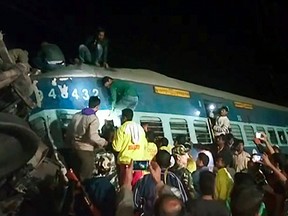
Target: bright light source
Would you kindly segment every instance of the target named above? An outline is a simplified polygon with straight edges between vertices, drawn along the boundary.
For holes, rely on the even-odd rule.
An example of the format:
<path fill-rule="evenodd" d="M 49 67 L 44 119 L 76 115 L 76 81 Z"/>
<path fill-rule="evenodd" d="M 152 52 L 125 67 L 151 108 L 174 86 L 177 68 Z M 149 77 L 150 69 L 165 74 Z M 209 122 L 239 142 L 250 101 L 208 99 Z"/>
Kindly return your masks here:
<path fill-rule="evenodd" d="M 212 104 L 209 106 L 209 110 L 213 111 L 214 109 L 215 111 L 215 107 L 216 108 L 214 104 Z"/>
<path fill-rule="evenodd" d="M 195 115 L 198 116 L 200 116 L 200 112 L 201 113 L 198 109 L 196 112 L 195 110 Z"/>

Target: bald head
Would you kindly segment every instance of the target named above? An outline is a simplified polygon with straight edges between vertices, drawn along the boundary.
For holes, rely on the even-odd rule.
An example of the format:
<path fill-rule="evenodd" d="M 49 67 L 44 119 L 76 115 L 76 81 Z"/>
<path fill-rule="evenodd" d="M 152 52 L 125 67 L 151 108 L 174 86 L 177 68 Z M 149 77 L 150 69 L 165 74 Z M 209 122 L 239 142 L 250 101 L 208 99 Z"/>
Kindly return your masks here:
<path fill-rule="evenodd" d="M 173 195 L 163 195 L 156 201 L 155 208 L 155 216 L 180 216 L 184 215 L 184 211 L 183 202 L 175 196 Z"/>

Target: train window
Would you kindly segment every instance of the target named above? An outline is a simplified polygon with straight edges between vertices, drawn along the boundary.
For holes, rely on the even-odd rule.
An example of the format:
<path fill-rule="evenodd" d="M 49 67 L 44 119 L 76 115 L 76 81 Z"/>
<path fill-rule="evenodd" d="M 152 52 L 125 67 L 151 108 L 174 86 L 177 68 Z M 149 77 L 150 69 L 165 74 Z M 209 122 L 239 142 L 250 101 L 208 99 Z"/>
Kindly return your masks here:
<path fill-rule="evenodd" d="M 208 126 L 206 122 L 207 121 L 200 120 L 196 120 L 194 121 L 194 125 L 197 141 L 200 143 L 211 143 L 211 138 L 209 132 Z"/>
<path fill-rule="evenodd" d="M 282 129 L 278 129 L 277 131 L 280 141 L 281 144 L 287 144 L 287 141 L 284 130 Z"/>
<path fill-rule="evenodd" d="M 253 144 L 253 141 L 255 136 L 254 132 L 255 134 L 253 127 L 248 125 L 244 125 L 244 129 L 247 140 L 249 144 Z"/>
<path fill-rule="evenodd" d="M 278 143 L 275 131 L 273 128 L 268 128 L 268 132 L 270 140 L 271 143 L 274 144 L 278 144 Z"/>
<path fill-rule="evenodd" d="M 262 132 L 266 133 L 265 129 L 263 128 L 265 127 L 260 126 L 256 126 L 256 131 L 258 132 Z"/>
<path fill-rule="evenodd" d="M 29 123 L 32 130 L 40 137 L 43 142 L 46 142 L 48 139 L 48 131 L 45 123 L 45 119 L 41 117 L 39 117 L 31 121 L 29 122 L 31 123 Z"/>
<path fill-rule="evenodd" d="M 174 140 L 179 135 L 185 135 L 189 140 L 190 138 L 190 136 L 187 121 L 185 119 L 171 118 L 169 124 L 170 122 L 170 127 L 173 139 Z"/>
<path fill-rule="evenodd" d="M 232 133 L 235 138 L 242 140 L 243 138 L 241 130 L 239 125 L 233 124 L 231 124 Z"/>
<path fill-rule="evenodd" d="M 142 116 L 140 119 L 141 126 L 143 124 L 148 124 L 148 130 L 149 130 L 153 131 L 156 137 L 164 137 L 164 133 L 161 119 L 157 117 L 154 117 Z"/>

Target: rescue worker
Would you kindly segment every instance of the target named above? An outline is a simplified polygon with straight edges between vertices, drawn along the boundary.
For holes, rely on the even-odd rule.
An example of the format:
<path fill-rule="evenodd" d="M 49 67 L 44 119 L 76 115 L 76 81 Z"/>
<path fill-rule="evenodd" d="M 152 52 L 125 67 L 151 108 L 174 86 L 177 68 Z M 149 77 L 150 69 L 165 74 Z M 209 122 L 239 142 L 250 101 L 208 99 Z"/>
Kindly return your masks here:
<path fill-rule="evenodd" d="M 145 151 L 147 144 L 146 134 L 140 124 L 136 123 L 132 121 L 133 117 L 133 111 L 130 109 L 123 109 L 122 112 L 121 121 L 122 125 L 118 128 L 113 141 L 112 145 L 114 150 L 119 153 L 118 156 L 118 163 L 121 164 L 127 165 L 131 163 L 131 160 L 141 160 L 145 159 Z"/>
<path fill-rule="evenodd" d="M 102 80 L 103 85 L 107 88 L 110 89 L 112 103 L 111 106 L 112 113 L 115 109 L 123 109 L 128 108 L 134 110 L 136 107 L 138 103 L 138 95 L 136 89 L 133 87 L 127 82 L 120 80 L 115 80 L 111 77 L 105 76 Z"/>
<path fill-rule="evenodd" d="M 191 172 L 187 169 L 188 164 L 189 156 L 190 149 L 185 147 L 184 145 L 176 145 L 172 150 L 172 154 L 175 160 L 175 162 L 174 166 L 169 169 L 169 171 L 173 172 L 181 181 L 185 188 L 187 195 L 189 196 L 189 200 L 191 200 L 195 198 L 196 197 L 196 193 L 193 185 L 193 181 Z"/>
<path fill-rule="evenodd" d="M 148 142 L 146 148 L 146 159 L 150 161 L 152 161 L 157 153 L 158 151 L 158 149 L 155 143 L 154 144 L 155 136 L 155 135 L 153 131 L 150 131 L 146 132 L 146 137 Z"/>
<path fill-rule="evenodd" d="M 89 108 L 85 108 L 80 112 L 76 113 L 73 117 L 68 127 L 67 132 L 67 144 L 71 144 L 71 146 L 74 151 L 72 154 L 74 157 L 72 163 L 76 173 L 82 181 L 86 179 L 91 177 L 93 172 L 94 166 L 94 156 L 95 158 L 94 149 L 96 148 L 100 148 L 105 146 L 109 143 L 105 139 L 101 138 L 98 133 L 99 125 L 99 120 L 95 113 L 99 110 L 100 103 L 100 99 L 96 96 L 92 96 L 89 100 Z"/>
<path fill-rule="evenodd" d="M 34 59 L 34 63 L 36 67 L 45 72 L 54 70 L 65 66 L 65 59 L 64 55 L 62 51 L 59 47 L 58 45 L 46 42 L 42 42 L 41 44 L 41 48 L 37 55 L 38 56 Z"/>
<path fill-rule="evenodd" d="M 81 44 L 79 47 L 79 57 L 81 61 L 88 64 L 92 64 L 98 66 L 98 67 L 102 65 L 105 68 L 109 68 L 108 61 L 107 63 L 108 49 L 108 41 L 106 38 L 105 33 L 106 33 L 104 29 L 102 28 L 98 28 L 96 37 L 89 37 L 85 45 Z"/>
<path fill-rule="evenodd" d="M 230 133 L 231 128 L 230 123 L 230 121 L 228 117 L 229 108 L 226 106 L 224 106 L 220 108 L 220 116 L 217 117 L 215 126 L 213 128 L 214 133 L 215 137 L 217 137 L 223 134 L 225 135 Z"/>

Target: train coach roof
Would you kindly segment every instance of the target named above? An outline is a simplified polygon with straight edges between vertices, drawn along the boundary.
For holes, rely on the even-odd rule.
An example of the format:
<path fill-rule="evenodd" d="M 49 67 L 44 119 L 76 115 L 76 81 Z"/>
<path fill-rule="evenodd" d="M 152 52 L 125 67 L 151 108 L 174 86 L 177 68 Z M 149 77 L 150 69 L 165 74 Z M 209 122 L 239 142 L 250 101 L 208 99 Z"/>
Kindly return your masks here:
<path fill-rule="evenodd" d="M 144 83 L 153 85 L 169 87 L 179 89 L 195 92 L 217 97 L 231 100 L 235 101 L 244 102 L 263 107 L 284 111 L 288 111 L 288 108 L 283 106 L 278 105 L 258 100 L 242 96 L 219 90 L 206 87 L 183 81 L 175 79 L 153 71 L 145 69 L 128 69 L 124 68 L 118 69 L 108 70 L 83 64 L 84 65 L 78 66 L 71 65 L 59 70 L 46 73 L 37 76 L 36 79 L 43 78 L 49 78 L 82 77 L 100 77 L 109 76 L 115 79 L 119 79 L 131 81 L 140 83 Z"/>

